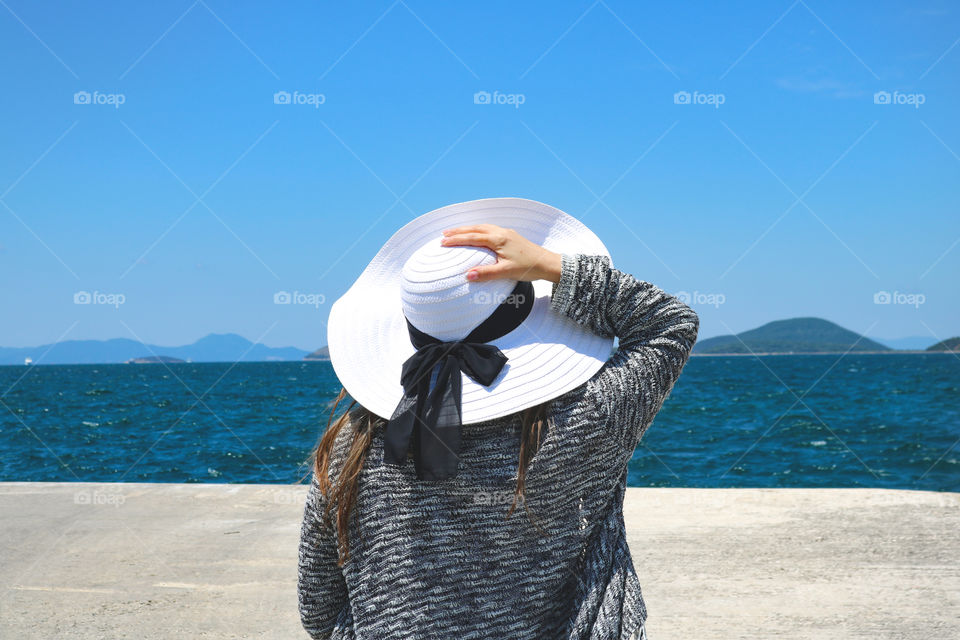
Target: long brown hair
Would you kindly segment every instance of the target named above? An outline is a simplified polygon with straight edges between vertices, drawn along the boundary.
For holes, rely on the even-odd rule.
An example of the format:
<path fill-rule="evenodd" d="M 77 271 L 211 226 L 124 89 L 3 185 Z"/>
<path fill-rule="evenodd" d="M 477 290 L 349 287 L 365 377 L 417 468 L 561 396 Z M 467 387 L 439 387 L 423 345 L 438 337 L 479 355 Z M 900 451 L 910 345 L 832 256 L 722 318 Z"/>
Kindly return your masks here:
<path fill-rule="evenodd" d="M 328 525 L 336 529 L 339 553 L 338 565 L 342 566 L 349 558 L 349 522 L 358 494 L 358 481 L 375 429 L 384 427 L 387 421 L 353 400 L 343 413 L 334 420 L 334 416 L 340 403 L 346 395 L 346 390 L 342 388 L 335 400 L 331 409 L 325 432 L 310 454 L 311 466 L 326 502 L 326 509 L 322 515 Z M 521 429 L 517 482 L 512 502 L 504 517 L 510 518 L 518 503 L 522 503 L 530 521 L 538 527 L 526 503 L 526 474 L 528 465 L 534 456 L 546 431 L 549 401 L 520 411 Z M 340 467 L 337 476 L 332 482 L 330 476 L 330 464 L 335 442 L 340 433 L 349 424 L 353 429 L 352 441 Z"/>

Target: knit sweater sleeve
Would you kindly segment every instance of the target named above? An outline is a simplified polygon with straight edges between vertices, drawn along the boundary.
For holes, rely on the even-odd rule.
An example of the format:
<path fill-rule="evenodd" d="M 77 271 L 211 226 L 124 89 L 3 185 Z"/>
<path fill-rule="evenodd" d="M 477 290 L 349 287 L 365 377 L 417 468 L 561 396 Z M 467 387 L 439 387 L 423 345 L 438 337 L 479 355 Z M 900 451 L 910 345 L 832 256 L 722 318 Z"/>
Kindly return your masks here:
<path fill-rule="evenodd" d="M 347 590 L 343 574 L 337 564 L 336 533 L 321 520 L 325 503 L 317 478 L 314 474 L 304 510 L 299 548 L 298 592 L 299 608 L 302 624 L 309 636 L 315 640 L 330 638 L 336 621 L 347 603 Z"/>
<path fill-rule="evenodd" d="M 588 391 L 596 405 L 600 423 L 596 425 L 610 444 L 612 463 L 618 472 L 629 462 L 635 448 L 669 394 L 688 359 L 698 334 L 699 317 L 687 304 L 656 286 L 612 267 L 610 259 L 605 256 L 578 254 L 562 254 L 560 281 L 554 284 L 551 308 L 600 335 L 619 338 L 618 349 L 588 383 Z"/>

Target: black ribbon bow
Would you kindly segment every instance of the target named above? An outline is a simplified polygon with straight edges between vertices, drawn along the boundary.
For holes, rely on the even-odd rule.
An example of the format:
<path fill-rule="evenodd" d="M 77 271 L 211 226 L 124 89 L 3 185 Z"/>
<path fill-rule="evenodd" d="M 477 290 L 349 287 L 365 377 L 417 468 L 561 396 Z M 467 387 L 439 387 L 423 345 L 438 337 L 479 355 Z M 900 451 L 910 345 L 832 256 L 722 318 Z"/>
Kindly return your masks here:
<path fill-rule="evenodd" d="M 508 333 L 521 324 L 533 306 L 533 289 L 531 281 L 519 281 L 514 289 L 487 319 L 461 340 L 441 341 L 417 329 L 407 320 L 410 339 L 417 351 L 403 363 L 401 378 L 404 394 L 387 425 L 384 440 L 384 463 L 403 465 L 412 443 L 417 477 L 422 480 L 444 480 L 455 476 L 458 470 L 462 416 L 461 409 L 462 373 L 484 386 L 489 386 L 498 376 L 508 359 L 495 345 L 487 343 Z M 430 387 L 433 372 L 439 365 L 432 391 Z"/>

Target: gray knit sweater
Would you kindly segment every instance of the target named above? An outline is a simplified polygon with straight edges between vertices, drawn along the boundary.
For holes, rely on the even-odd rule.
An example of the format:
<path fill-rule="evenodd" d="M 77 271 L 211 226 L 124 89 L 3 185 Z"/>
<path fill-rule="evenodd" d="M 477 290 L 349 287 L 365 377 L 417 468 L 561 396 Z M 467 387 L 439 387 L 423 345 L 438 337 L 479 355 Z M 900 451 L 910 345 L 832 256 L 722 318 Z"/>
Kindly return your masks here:
<path fill-rule="evenodd" d="M 699 318 L 689 306 L 656 286 L 611 267 L 607 257 L 563 253 L 561 278 L 553 288 L 551 308 L 599 334 L 619 337 L 619 349 L 589 381 L 552 401 L 547 432 L 528 468 L 526 482 L 527 504 L 545 534 L 532 525 L 521 505 L 506 519 L 516 484 L 520 428 L 519 414 L 463 426 L 459 475 L 443 482 L 418 481 L 411 463 L 403 467 L 384 465 L 382 430 L 375 432 L 361 478 L 356 510 L 360 526 L 351 528 L 351 557 L 341 570 L 336 563 L 335 535 L 319 518 L 324 501 L 314 476 L 305 508 L 299 548 L 299 609 L 303 625 L 312 638 L 377 640 L 400 639 L 460 640 L 501 639 L 631 639 L 643 637 L 647 612 L 625 535 L 622 509 L 629 459 L 684 367 L 698 334 Z M 353 433 L 346 427 L 334 447 L 331 469 L 333 476 Z"/>

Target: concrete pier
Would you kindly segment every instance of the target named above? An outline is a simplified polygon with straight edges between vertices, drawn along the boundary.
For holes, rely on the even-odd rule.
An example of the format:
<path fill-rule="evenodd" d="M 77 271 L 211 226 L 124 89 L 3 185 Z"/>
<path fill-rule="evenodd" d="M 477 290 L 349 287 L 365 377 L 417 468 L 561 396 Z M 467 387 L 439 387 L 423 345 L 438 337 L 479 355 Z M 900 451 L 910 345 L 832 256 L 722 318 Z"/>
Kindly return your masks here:
<path fill-rule="evenodd" d="M 951 639 L 960 637 L 960 494 L 868 489 L 681 489 L 629 488 L 624 511 L 633 555 L 649 612 L 647 627 L 651 640 L 706 640 L 734 638 L 846 639 L 861 638 Z M 0 638 L 152 638 L 307 638 L 299 622 L 296 597 L 297 543 L 307 486 L 247 485 L 50 483 L 0 483 Z"/>

